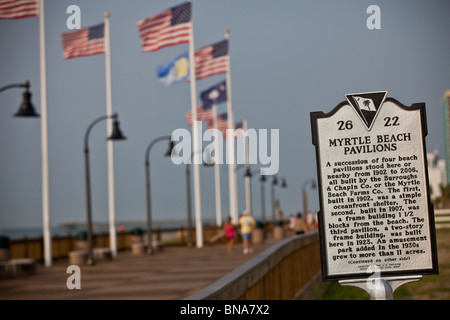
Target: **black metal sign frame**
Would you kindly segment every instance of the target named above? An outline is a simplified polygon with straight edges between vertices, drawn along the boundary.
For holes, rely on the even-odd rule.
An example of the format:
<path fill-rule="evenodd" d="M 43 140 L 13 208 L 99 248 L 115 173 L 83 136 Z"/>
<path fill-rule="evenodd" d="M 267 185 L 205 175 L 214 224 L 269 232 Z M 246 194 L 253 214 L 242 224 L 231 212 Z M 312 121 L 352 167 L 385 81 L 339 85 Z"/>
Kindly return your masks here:
<path fill-rule="evenodd" d="M 327 131 L 327 138 L 334 134 L 328 130 L 344 130 L 339 132 L 340 135 L 346 129 L 354 129 L 353 127 L 357 121 L 349 121 L 339 117 L 333 123 L 340 126 L 335 128 L 325 127 L 320 128 L 319 121 L 326 120 L 332 120 L 345 106 L 347 114 L 351 113 L 349 106 L 358 115 L 359 119 L 364 125 L 359 126 L 359 135 L 354 132 L 349 133 L 348 141 L 362 144 L 353 148 L 359 152 L 363 150 L 367 152 L 376 152 L 379 157 L 385 154 L 390 155 L 391 159 L 396 155 L 395 150 L 390 150 L 385 153 L 381 147 L 368 145 L 370 144 L 362 145 L 371 139 L 366 137 L 369 133 L 373 135 L 379 133 L 380 136 L 386 135 L 386 137 L 396 129 L 394 122 L 399 120 L 398 117 L 377 117 L 383 107 L 389 105 L 391 108 L 393 104 L 399 108 L 399 113 L 406 114 L 402 111 L 413 112 L 417 113 L 414 119 L 420 119 L 421 135 L 420 141 L 410 142 L 413 144 L 421 144 L 421 149 L 424 153 L 415 155 L 426 165 L 421 170 L 422 174 L 419 178 L 425 181 L 419 180 L 422 200 L 426 205 L 427 213 L 423 212 L 425 206 L 417 206 L 417 210 L 421 212 L 419 213 L 428 220 L 423 223 L 410 223 L 410 227 L 422 227 L 426 226 L 423 231 L 424 236 L 420 239 L 426 238 L 426 241 L 418 242 L 421 246 L 426 248 L 427 263 L 423 263 L 423 266 L 419 264 L 417 267 L 409 265 L 405 270 L 399 262 L 396 266 L 384 268 L 380 262 L 380 276 L 384 277 L 389 276 L 409 275 L 438 274 L 438 266 L 435 229 L 433 205 L 430 200 L 426 152 L 426 146 L 425 139 L 427 131 L 425 103 L 416 103 L 408 107 L 404 105 L 392 98 L 386 98 L 387 91 L 382 92 L 364 93 L 360 94 L 346 95 L 347 100 L 339 104 L 330 112 L 326 114 L 322 112 L 312 112 L 310 115 L 312 135 L 312 142 L 316 149 L 316 157 L 320 207 L 320 211 L 318 215 L 322 266 L 322 277 L 323 281 L 343 280 L 354 279 L 362 279 L 370 277 L 373 273 L 362 270 L 362 266 L 357 270 L 347 265 L 351 259 L 347 259 L 347 262 L 343 257 L 341 262 L 343 273 L 340 272 L 339 267 L 331 267 L 335 262 L 331 260 L 330 247 L 331 243 L 327 236 L 330 236 L 330 228 L 336 225 L 328 223 L 331 218 L 330 205 L 325 204 L 325 200 L 328 203 L 334 201 L 338 202 L 347 201 L 347 197 L 342 196 L 342 199 L 338 197 L 332 198 L 332 193 L 325 193 L 327 186 L 333 183 L 324 172 L 324 161 L 327 161 L 326 166 L 331 166 L 334 160 L 328 152 L 326 156 L 321 148 L 321 144 L 325 150 L 338 143 L 330 139 L 329 146 L 322 140 L 322 135 Z M 372 256 L 379 258 L 367 260 L 372 262 L 376 266 L 378 262 L 388 260 L 397 261 L 401 258 L 406 259 L 405 252 L 413 252 L 413 250 L 408 251 L 404 250 L 392 250 L 391 252 L 401 254 L 398 256 L 394 256 L 381 259 L 377 244 L 380 241 L 384 241 L 385 245 L 378 246 L 385 248 L 388 244 L 390 240 L 389 236 L 381 236 L 382 232 L 379 230 L 379 237 L 376 242 L 375 239 L 364 240 L 373 245 L 375 249 L 367 245 L 365 248 L 372 251 L 365 251 Z M 334 229 L 346 234 L 348 239 L 352 239 L 348 243 L 355 244 L 355 237 L 362 237 L 362 233 L 353 234 L 353 230 L 349 230 L 345 231 L 347 224 L 343 223 L 341 227 Z M 407 219 L 400 220 L 399 216 L 408 214 L 412 216 L 415 212 L 411 211 L 409 212 L 391 213 L 399 220 L 388 219 L 384 220 L 384 224 L 389 220 L 388 224 L 392 221 L 399 221 L 404 224 L 398 226 L 405 227 Z M 381 128 L 374 129 L 374 123 L 383 121 L 385 125 L 394 126 L 389 128 L 389 134 L 378 130 Z M 355 256 L 357 253 L 353 250 L 344 248 L 345 241 L 335 243 L 342 245 L 341 251 L 350 250 L 350 257 Z M 398 198 L 402 192 L 400 187 L 393 187 L 388 190 L 397 192 Z M 353 210 L 344 218 L 349 219 L 357 216 L 356 210 Z M 369 220 L 374 224 L 378 224 L 382 223 L 382 219 L 373 219 Z M 370 205 L 365 208 L 366 212 L 377 212 Z M 388 214 L 389 210 L 377 206 L 378 211 Z M 401 242 L 405 240 L 405 236 L 398 236 L 395 241 Z M 411 221 L 418 222 L 425 218 L 414 217 Z M 373 179 L 389 179 L 389 174 L 387 174 L 388 178 L 384 178 L 384 176 L 378 176 Z M 364 154 L 358 153 L 356 158 L 360 159 L 364 157 Z M 350 153 L 347 159 L 356 159 Z M 385 230 L 395 227 L 384 225 Z M 410 234 L 414 231 L 404 231 L 403 234 Z M 393 159 L 391 164 L 400 166 Z M 369 230 L 373 229 L 380 230 L 382 228 L 373 228 L 365 227 Z M 416 257 L 412 255 L 409 259 L 413 261 Z M 395 149 L 399 148 L 400 143 L 396 143 Z M 349 192 L 340 193 L 348 196 Z M 395 198 L 395 195 L 390 195 L 389 198 Z M 333 187 L 339 191 L 340 187 Z M 356 231 L 367 229 L 360 228 Z M 390 186 L 394 184 L 384 183 Z M 367 214 L 364 218 L 367 222 Z M 365 261 L 361 259 L 353 261 Z M 397 138 L 403 137 L 398 134 Z M 348 234 L 352 232 L 351 238 Z M 352 186 L 349 183 L 348 189 Z M 355 188 L 359 188 L 355 183 Z M 414 243 L 407 244 L 406 247 Z M 371 116 L 366 117 L 367 113 Z M 403 203 L 398 200 L 397 203 Z M 342 221 L 345 221 L 343 217 L 342 215 Z M 347 257 L 349 255 L 340 255 Z M 353 193 L 358 194 L 355 190 Z M 346 149 L 347 151 L 354 149 Z M 392 199 L 391 203 L 395 202 Z M 379 213 L 379 216 L 384 216 Z M 330 159 L 323 159 L 327 157 Z M 376 132 L 371 130 L 377 130 Z M 339 181 L 334 182 L 339 183 Z M 358 215 L 363 216 L 363 214 Z M 416 250 L 418 252 L 423 252 Z"/>

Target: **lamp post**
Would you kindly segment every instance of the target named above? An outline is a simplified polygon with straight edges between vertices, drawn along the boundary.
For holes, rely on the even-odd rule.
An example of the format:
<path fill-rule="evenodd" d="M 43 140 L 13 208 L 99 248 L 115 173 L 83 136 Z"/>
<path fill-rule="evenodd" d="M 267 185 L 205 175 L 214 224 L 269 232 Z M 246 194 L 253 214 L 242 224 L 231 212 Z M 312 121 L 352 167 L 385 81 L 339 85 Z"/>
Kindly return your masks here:
<path fill-rule="evenodd" d="M 251 173 L 249 165 L 247 168 L 246 166 L 246 171 L 244 175 L 245 179 L 246 193 L 246 204 L 247 210 L 250 215 L 252 215 L 252 209 L 251 182 L 251 178 L 252 174 Z"/>
<path fill-rule="evenodd" d="M 247 177 L 244 173 L 245 182 L 246 198 L 246 210 L 248 210 L 248 200 L 247 202 L 248 196 L 248 190 Z M 246 168 L 245 164 L 235 165 L 235 172 L 236 172 L 242 168 Z M 239 207 L 238 203 L 237 202 L 237 207 Z M 250 210 L 249 213 L 250 215 Z M 239 210 L 238 211 L 239 213 Z"/>
<path fill-rule="evenodd" d="M 152 245 L 152 231 L 151 202 L 150 179 L 150 163 L 149 158 L 150 152 L 153 146 L 158 142 L 164 140 L 169 140 L 169 148 L 165 155 L 170 156 L 174 147 L 173 141 L 171 141 L 171 136 L 164 136 L 157 138 L 151 142 L 148 146 L 146 150 L 145 159 L 146 183 L 146 194 L 147 216 L 147 231 L 148 243 L 147 254 L 153 254 Z"/>
<path fill-rule="evenodd" d="M 29 80 L 22 84 L 11 84 L 0 88 L 0 92 L 13 88 L 24 88 L 26 89 L 23 95 L 23 100 L 19 108 L 19 109 L 13 117 L 36 118 L 40 116 L 37 114 L 31 101 L 31 97 L 32 95 L 29 90 L 30 86 Z M 44 240 L 43 244 L 44 250 L 44 261 L 46 266 L 51 266 L 51 242 L 50 227 L 48 215 L 46 215 L 46 210 L 44 210 L 43 219 L 43 230 Z"/>
<path fill-rule="evenodd" d="M 252 213 L 252 205 L 251 184 L 251 177 L 258 172 L 261 172 L 261 170 L 262 169 L 251 172 L 250 167 L 246 167 L 246 171 L 244 175 L 246 182 L 246 196 L 247 210 Z M 260 173 L 261 191 L 261 219 L 264 224 L 265 222 L 265 188 L 264 184 L 266 180 L 266 179 L 265 175 L 261 174 Z"/>
<path fill-rule="evenodd" d="M 252 214 L 252 205 L 251 184 L 251 178 L 254 173 L 251 172 L 250 166 L 246 164 L 247 165 L 240 165 L 236 166 L 236 171 L 237 171 L 242 168 L 245 168 L 244 178 L 245 182 L 245 192 L 246 206 L 246 210 L 251 216 Z"/>
<path fill-rule="evenodd" d="M 278 184 L 278 180 L 276 176 L 274 174 L 271 186 L 271 196 L 272 214 L 272 221 L 274 222 L 276 221 L 275 204 L 275 193 L 274 186 Z"/>
<path fill-rule="evenodd" d="M 308 184 L 309 183 L 311 183 L 311 187 L 314 189 L 316 188 L 316 184 L 314 180 L 312 179 L 305 181 L 302 186 L 302 194 L 303 210 L 303 214 L 306 215 L 308 210 L 307 198 L 307 194 L 306 187 Z"/>
<path fill-rule="evenodd" d="M 260 178 L 261 186 L 261 214 L 262 222 L 265 224 L 265 187 L 266 176 L 261 174 Z"/>
<path fill-rule="evenodd" d="M 50 226 L 50 208 L 49 190 L 48 149 L 46 105 L 46 95 L 45 84 L 41 84 L 41 106 L 43 115 L 41 123 L 41 140 L 42 162 L 42 196 L 43 218 L 43 242 L 44 262 L 46 267 L 50 267 L 52 263 L 52 248 Z M 14 116 L 17 117 L 41 117 L 35 111 L 31 99 L 31 94 L 29 91 L 30 84 L 27 80 L 24 84 L 12 84 L 1 88 L 0 92 L 12 88 L 24 88 L 26 89 L 23 95 L 23 101 L 18 111 Z M 46 55 L 41 53 L 41 63 L 44 56 Z M 45 83 L 45 76 L 44 79 L 41 83 Z M 43 17 L 39 20 L 41 20 L 43 25 Z M 45 67 L 43 71 L 45 74 Z"/>
<path fill-rule="evenodd" d="M 117 119 L 117 114 L 113 114 L 100 117 L 93 121 L 89 126 L 85 134 L 84 141 L 84 147 L 85 169 L 86 192 L 87 214 L 88 252 L 88 258 L 87 263 L 94 266 L 95 262 L 93 256 L 93 241 L 91 211 L 91 201 L 90 178 L 89 155 L 88 139 L 90 132 L 95 125 L 100 122 L 109 118 L 111 118 L 114 120 L 113 125 L 113 130 L 108 140 L 122 140 L 126 139 L 123 135 L 119 127 L 119 123 Z"/>
<path fill-rule="evenodd" d="M 276 175 L 274 175 L 272 182 L 271 189 L 271 193 L 272 211 L 272 217 L 273 221 L 276 221 L 275 202 L 275 185 L 278 185 L 278 179 Z M 285 178 L 281 178 L 282 180 L 281 186 L 282 188 L 286 188 L 287 186 L 286 180 Z"/>

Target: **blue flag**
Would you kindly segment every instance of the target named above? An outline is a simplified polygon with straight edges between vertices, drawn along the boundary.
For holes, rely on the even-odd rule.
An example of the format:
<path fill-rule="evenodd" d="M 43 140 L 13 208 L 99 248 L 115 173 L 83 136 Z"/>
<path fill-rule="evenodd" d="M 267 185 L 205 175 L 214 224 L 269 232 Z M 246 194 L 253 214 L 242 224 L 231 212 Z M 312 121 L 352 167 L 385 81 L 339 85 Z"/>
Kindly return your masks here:
<path fill-rule="evenodd" d="M 189 75 L 189 57 L 188 53 L 185 53 L 164 66 L 160 65 L 157 68 L 158 82 L 167 86 L 177 83 L 181 82 L 185 82 Z"/>
<path fill-rule="evenodd" d="M 226 81 L 224 79 L 224 81 L 202 92 L 201 93 L 201 98 L 202 102 L 205 107 L 227 101 Z"/>

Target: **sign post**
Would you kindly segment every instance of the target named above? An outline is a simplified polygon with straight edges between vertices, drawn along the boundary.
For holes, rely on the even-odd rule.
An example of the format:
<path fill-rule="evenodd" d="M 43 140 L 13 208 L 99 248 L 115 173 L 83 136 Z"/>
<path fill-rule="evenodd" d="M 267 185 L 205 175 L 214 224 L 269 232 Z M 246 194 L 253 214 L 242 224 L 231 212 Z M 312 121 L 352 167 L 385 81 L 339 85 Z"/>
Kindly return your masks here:
<path fill-rule="evenodd" d="M 429 195 L 425 140 L 427 133 L 425 103 L 416 103 L 408 108 L 393 98 L 386 98 L 387 91 L 346 95 L 346 100 L 335 107 L 330 113 L 314 112 L 310 114 L 313 143 L 316 149 L 316 155 L 320 202 L 319 225 L 322 265 L 322 277 L 324 281 L 339 280 L 341 285 L 354 285 L 366 290 L 373 299 L 392 299 L 392 295 L 397 287 L 407 282 L 420 280 L 423 274 L 438 274 L 437 254 L 433 208 Z"/>

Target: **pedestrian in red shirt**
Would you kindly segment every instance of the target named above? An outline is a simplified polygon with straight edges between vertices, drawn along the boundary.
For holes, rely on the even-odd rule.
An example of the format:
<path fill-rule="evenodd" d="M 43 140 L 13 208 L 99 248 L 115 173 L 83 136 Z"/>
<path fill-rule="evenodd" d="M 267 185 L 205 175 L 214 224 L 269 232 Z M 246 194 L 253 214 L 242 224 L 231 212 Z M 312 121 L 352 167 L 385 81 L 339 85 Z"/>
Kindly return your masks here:
<path fill-rule="evenodd" d="M 228 217 L 227 221 L 224 226 L 223 228 L 223 232 L 225 236 L 227 243 L 228 254 L 233 252 L 233 247 L 235 239 L 235 227 L 232 223 L 231 217 Z"/>

